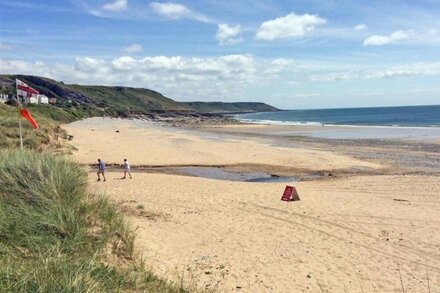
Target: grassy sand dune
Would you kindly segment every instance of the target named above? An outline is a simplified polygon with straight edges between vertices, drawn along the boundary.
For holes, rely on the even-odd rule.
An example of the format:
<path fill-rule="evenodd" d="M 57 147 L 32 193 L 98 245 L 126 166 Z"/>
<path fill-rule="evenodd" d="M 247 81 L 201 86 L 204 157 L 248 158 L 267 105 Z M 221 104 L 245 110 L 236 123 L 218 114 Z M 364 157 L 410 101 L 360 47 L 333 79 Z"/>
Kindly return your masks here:
<path fill-rule="evenodd" d="M 162 281 L 144 269 L 134 253 L 134 233 L 115 207 L 104 198 L 87 193 L 87 175 L 83 168 L 63 157 L 27 151 L 8 150 L 0 152 L 0 292 L 112 292 L 129 291 L 180 292 L 184 290 L 179 287 L 174 287 Z"/>
<path fill-rule="evenodd" d="M 64 110 L 47 106 L 28 106 L 33 117 L 39 126 L 37 130 L 32 129 L 31 125 L 24 119 L 22 119 L 23 141 L 24 147 L 28 149 L 41 150 L 47 149 L 58 150 L 62 149 L 64 145 L 59 138 L 61 137 L 65 137 L 66 133 L 59 127 L 59 123 L 67 123 L 75 120 L 74 116 Z M 0 103 L 0 147 L 5 148 L 17 148 L 20 146 L 20 142 L 18 120 L 19 115 L 17 107 L 4 105 Z"/>

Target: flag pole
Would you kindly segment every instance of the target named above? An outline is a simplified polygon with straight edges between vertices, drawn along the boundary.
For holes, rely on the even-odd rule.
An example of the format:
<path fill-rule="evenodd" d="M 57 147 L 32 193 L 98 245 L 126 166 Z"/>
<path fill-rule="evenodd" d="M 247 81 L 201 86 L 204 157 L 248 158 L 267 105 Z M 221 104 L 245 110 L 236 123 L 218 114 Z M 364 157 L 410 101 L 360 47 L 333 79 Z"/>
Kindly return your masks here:
<path fill-rule="evenodd" d="M 18 115 L 19 128 L 20 144 L 20 148 L 23 149 L 23 137 L 22 130 L 21 115 L 20 111 L 21 107 L 20 97 L 18 91 L 18 79 L 16 79 L 16 89 L 17 97 Z"/>
<path fill-rule="evenodd" d="M 20 148 L 23 149 L 23 136 L 22 125 L 21 120 L 22 116 L 28 120 L 31 124 L 34 129 L 38 129 L 38 125 L 32 117 L 30 113 L 27 109 L 22 107 L 22 101 L 20 101 L 20 96 L 24 97 L 24 96 L 20 94 L 19 90 L 26 93 L 26 97 L 28 97 L 32 98 L 33 93 L 34 94 L 38 94 L 40 93 L 36 90 L 32 88 L 23 82 L 16 79 L 17 102 L 17 104 L 19 112 L 19 114 L 18 120 L 19 124 Z"/>
<path fill-rule="evenodd" d="M 19 127 L 20 143 L 20 148 L 23 149 L 23 143 L 22 128 L 21 121 L 21 117 L 20 117 L 21 115 L 19 114 L 19 119 L 18 117 L 19 123 Z"/>

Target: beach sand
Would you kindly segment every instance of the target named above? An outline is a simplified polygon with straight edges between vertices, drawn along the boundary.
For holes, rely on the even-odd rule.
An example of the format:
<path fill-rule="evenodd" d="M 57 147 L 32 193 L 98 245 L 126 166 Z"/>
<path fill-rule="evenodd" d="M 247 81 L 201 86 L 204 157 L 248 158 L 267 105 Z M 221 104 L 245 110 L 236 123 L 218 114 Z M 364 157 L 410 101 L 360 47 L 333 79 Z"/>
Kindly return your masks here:
<path fill-rule="evenodd" d="M 121 172 L 107 172 L 107 182 L 96 182 L 96 174 L 90 173 L 91 191 L 105 194 L 118 203 L 137 229 L 137 247 L 144 256 L 148 267 L 159 275 L 192 288 L 217 290 L 223 292 L 402 292 L 402 282 L 405 292 L 428 292 L 428 279 L 431 292 L 440 292 L 440 178 L 433 175 L 381 175 L 383 169 L 391 167 L 385 163 L 360 160 L 340 153 L 301 147 L 282 147 L 250 138 L 224 136 L 143 124 L 142 128 L 134 127 L 134 122 L 115 120 L 103 120 L 100 126 L 92 119 L 64 126 L 74 137 L 72 144 L 79 149 L 72 156 L 81 163 L 93 164 L 99 156 L 108 163 L 120 163 L 125 156 L 134 165 L 238 165 L 242 167 L 262 166 L 279 172 L 311 171 L 348 172 L 347 176 L 327 177 L 319 180 L 294 182 L 301 198 L 299 202 L 281 202 L 280 198 L 286 183 L 266 183 L 234 182 L 166 174 L 133 173 L 133 179 L 119 180 Z M 351 170 L 360 170 L 371 175 L 353 174 L 349 176 Z M 285 165 L 294 166 L 286 171 Z"/>
<path fill-rule="evenodd" d="M 353 168 L 371 170 L 383 167 L 379 164 L 354 159 L 350 157 L 317 150 L 299 148 L 281 147 L 261 143 L 251 140 L 245 140 L 240 138 L 220 137 L 213 135 L 197 135 L 193 132 L 164 127 L 159 127 L 152 124 L 144 123 L 142 128 L 136 128 L 134 122 L 114 119 L 93 118 L 73 123 L 64 127 L 74 138 L 73 144 L 78 150 L 74 155 L 78 162 L 86 164 L 95 163 L 98 157 L 104 160 L 107 164 L 122 164 L 123 158 L 128 158 L 131 165 L 151 165 L 155 166 L 176 165 L 237 165 L 241 164 L 274 166 L 281 168 L 290 168 L 294 170 L 303 170 L 312 171 L 321 170 L 334 171 Z"/>

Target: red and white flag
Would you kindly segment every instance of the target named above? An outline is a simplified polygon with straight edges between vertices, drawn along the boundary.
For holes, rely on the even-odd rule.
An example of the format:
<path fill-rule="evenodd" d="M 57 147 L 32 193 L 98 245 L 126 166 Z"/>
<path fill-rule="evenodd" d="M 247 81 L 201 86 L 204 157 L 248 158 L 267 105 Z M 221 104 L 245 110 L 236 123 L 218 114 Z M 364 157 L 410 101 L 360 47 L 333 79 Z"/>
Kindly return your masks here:
<path fill-rule="evenodd" d="M 17 79 L 16 78 L 16 83 L 17 97 L 31 97 L 34 95 L 39 94 L 39 92 L 33 88 L 29 86 L 25 83 Z"/>

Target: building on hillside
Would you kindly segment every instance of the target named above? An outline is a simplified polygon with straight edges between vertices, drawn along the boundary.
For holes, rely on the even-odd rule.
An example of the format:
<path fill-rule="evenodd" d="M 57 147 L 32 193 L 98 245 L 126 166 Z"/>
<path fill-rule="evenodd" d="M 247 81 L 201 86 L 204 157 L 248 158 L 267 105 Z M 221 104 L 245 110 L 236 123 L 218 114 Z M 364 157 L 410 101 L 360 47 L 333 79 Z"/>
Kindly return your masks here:
<path fill-rule="evenodd" d="M 49 104 L 54 105 L 57 103 L 57 99 L 54 97 L 53 97 L 49 99 Z"/>
<path fill-rule="evenodd" d="M 37 95 L 34 94 L 29 97 L 25 97 L 24 100 L 24 104 L 38 104 L 38 99 Z"/>
<path fill-rule="evenodd" d="M 39 105 L 40 104 L 49 104 L 49 98 L 46 96 L 42 94 L 38 94 L 37 97 Z"/>
<path fill-rule="evenodd" d="M 9 101 L 10 100 L 9 95 L 5 94 L 0 94 L 0 103 L 5 103 Z"/>

